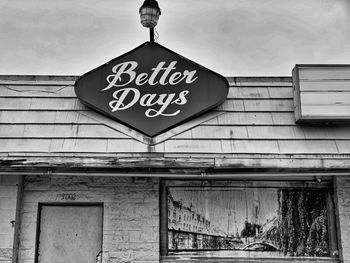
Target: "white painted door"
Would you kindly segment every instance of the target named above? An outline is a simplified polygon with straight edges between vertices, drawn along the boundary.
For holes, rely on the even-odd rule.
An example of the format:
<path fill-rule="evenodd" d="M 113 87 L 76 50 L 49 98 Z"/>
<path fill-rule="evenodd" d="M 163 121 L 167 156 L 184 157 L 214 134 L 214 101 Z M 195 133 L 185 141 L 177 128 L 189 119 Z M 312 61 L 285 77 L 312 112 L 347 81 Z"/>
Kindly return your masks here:
<path fill-rule="evenodd" d="M 40 228 L 38 254 L 38 263 L 96 263 L 96 257 L 102 249 L 102 205 L 76 206 L 69 206 L 43 205 L 41 209 Z"/>

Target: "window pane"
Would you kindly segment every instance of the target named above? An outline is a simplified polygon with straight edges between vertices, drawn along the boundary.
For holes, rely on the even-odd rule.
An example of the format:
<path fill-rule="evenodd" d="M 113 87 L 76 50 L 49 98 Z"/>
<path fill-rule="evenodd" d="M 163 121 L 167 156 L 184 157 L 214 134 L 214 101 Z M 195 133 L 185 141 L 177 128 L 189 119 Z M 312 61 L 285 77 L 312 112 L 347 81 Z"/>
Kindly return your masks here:
<path fill-rule="evenodd" d="M 295 256 L 320 257 L 329 256 L 328 228 L 326 197 L 326 189 L 288 189 L 266 188 L 220 188 L 216 187 L 206 188 L 176 187 L 168 187 L 168 249 L 170 254 L 188 253 L 215 256 L 279 256 Z"/>

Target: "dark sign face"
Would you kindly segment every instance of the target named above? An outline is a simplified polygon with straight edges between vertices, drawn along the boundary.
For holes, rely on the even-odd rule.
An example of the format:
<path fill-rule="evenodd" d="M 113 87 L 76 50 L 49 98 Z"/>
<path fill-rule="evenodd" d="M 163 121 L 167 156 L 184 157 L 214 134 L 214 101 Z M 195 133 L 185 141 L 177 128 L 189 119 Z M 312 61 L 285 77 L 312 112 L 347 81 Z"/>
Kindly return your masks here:
<path fill-rule="evenodd" d="M 141 132 L 151 137 L 155 136 L 187 120 L 221 104 L 226 98 L 228 91 L 228 83 L 225 78 L 187 59 L 156 43 L 146 42 L 135 49 L 81 76 L 75 83 L 75 91 L 77 96 L 84 104 Z"/>

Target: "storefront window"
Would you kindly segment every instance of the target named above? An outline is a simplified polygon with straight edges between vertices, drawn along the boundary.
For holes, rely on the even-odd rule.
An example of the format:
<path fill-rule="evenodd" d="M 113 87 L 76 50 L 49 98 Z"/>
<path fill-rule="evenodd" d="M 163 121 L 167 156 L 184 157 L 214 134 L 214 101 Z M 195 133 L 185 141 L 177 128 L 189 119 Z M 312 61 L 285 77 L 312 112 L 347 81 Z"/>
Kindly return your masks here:
<path fill-rule="evenodd" d="M 319 187 L 315 188 L 302 186 L 281 184 L 280 186 L 270 187 L 209 186 L 167 186 L 166 196 L 168 204 L 167 208 L 168 212 L 176 210 L 180 217 L 185 218 L 185 224 L 179 220 L 168 221 L 167 230 L 167 255 L 177 255 L 219 257 L 259 257 L 264 258 L 279 257 L 332 257 L 330 242 L 333 242 L 330 233 L 329 206 L 329 192 L 327 187 Z M 187 215 L 192 215 L 187 219 Z"/>

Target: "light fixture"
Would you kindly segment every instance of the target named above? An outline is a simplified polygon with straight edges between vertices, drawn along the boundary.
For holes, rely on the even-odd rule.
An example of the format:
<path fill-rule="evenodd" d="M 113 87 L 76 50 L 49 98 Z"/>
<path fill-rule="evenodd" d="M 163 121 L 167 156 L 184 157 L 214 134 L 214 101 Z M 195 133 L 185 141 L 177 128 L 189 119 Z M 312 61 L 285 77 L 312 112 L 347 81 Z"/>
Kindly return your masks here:
<path fill-rule="evenodd" d="M 154 43 L 154 26 L 155 28 L 158 22 L 160 14 L 161 16 L 161 11 L 156 0 L 145 0 L 143 4 L 140 8 L 139 11 L 141 23 L 143 26 L 150 29 L 150 41 Z"/>

